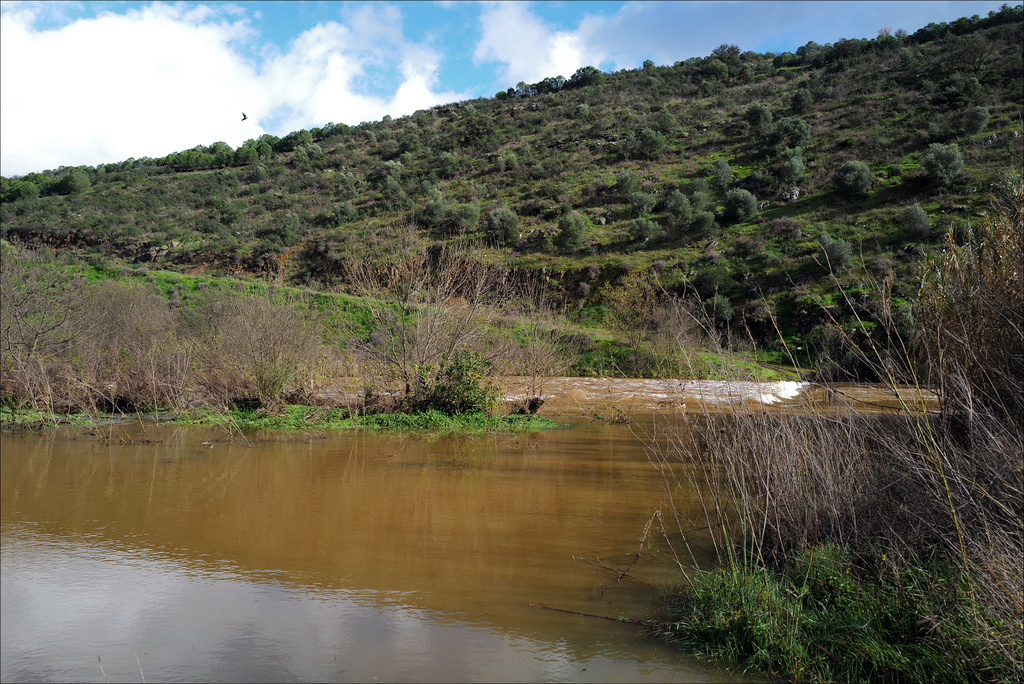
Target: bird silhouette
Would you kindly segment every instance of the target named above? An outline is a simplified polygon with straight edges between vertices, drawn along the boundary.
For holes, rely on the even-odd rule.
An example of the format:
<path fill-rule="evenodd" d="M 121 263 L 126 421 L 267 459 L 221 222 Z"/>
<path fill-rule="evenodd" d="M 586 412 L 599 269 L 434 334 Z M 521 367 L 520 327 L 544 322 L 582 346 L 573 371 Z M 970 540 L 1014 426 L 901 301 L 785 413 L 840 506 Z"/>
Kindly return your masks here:
<path fill-rule="evenodd" d="M 241 113 L 243 114 L 242 121 L 248 120 L 246 119 L 248 118 L 247 115 L 243 112 Z"/>

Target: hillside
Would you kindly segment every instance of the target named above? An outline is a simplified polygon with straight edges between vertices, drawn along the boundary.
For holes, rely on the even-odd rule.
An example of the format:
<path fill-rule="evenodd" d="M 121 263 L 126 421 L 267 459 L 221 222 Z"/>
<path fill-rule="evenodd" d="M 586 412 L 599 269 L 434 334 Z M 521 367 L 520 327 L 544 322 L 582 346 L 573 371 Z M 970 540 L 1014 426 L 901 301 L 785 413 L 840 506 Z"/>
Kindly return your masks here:
<path fill-rule="evenodd" d="M 582 324 L 610 325 L 617 302 L 639 273 L 656 274 L 657 285 L 670 295 L 699 299 L 722 329 L 771 349 L 801 349 L 797 360 L 846 373 L 865 374 L 837 341 L 845 335 L 864 341 L 883 306 L 872 283 L 891 282 L 892 311 L 909 326 L 921 259 L 988 212 L 994 187 L 1021 173 L 1024 88 L 1022 7 L 1005 8 L 997 14 L 922 28 L 913 34 L 805 45 L 794 54 L 755 54 L 725 44 L 705 58 L 604 74 L 588 66 L 574 74 L 516 86 L 491 98 L 440 106 L 402 118 L 352 126 L 334 125 L 249 141 L 236 151 L 220 142 L 154 159 L 133 159 L 91 168 L 65 168 L 2 181 L 2 238 L 13 244 L 73 250 L 94 266 L 140 266 L 195 275 L 232 275 L 345 293 L 366 264 L 385 265 L 440 243 L 472 243 L 474 260 L 538 275 Z"/>

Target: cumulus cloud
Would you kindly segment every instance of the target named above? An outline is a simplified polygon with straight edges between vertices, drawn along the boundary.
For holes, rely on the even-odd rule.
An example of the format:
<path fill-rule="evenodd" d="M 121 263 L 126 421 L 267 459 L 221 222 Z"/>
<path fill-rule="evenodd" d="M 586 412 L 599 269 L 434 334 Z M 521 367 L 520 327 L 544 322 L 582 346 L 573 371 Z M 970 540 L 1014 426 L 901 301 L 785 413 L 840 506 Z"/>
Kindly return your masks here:
<path fill-rule="evenodd" d="M 154 4 L 120 13 L 103 12 L 92 18 L 52 22 L 54 27 L 40 28 L 45 8 L 31 4 L 5 6 L 0 25 L 0 133 L 3 143 L 0 172 L 7 176 L 63 166 L 117 162 L 131 157 L 158 156 L 221 140 L 235 147 L 268 131 L 277 135 L 334 121 L 353 124 L 390 114 L 399 115 L 465 96 L 434 90 L 441 57 L 428 47 L 403 40 L 401 14 L 393 6 L 365 6 L 347 16 L 345 24 L 328 21 L 300 34 L 285 51 L 271 48 L 253 60 L 246 57 L 259 37 L 242 8 L 233 5 L 197 6 Z M 250 120 L 241 122 L 242 110 Z"/>
<path fill-rule="evenodd" d="M 529 5 L 518 3 L 498 3 L 485 7 L 480 18 L 481 36 L 474 53 L 474 62 L 479 63 L 494 61 L 502 63 L 498 76 L 511 86 L 521 81 L 532 83 L 546 77 L 561 75 L 568 78 L 581 66 L 591 63 L 603 63 L 606 50 L 598 44 L 588 44 L 578 31 L 558 30 L 546 24 L 530 11 Z"/>

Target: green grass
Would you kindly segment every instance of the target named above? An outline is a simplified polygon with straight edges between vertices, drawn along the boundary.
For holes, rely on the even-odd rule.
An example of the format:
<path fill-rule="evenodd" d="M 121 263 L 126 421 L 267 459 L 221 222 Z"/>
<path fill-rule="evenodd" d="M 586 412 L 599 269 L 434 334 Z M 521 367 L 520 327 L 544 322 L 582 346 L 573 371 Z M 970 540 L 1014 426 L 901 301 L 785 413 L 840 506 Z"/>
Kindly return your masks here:
<path fill-rule="evenodd" d="M 969 587 L 955 568 L 939 563 L 922 563 L 899 570 L 890 569 L 884 558 L 873 560 L 874 568 L 854 561 L 845 547 L 828 544 L 790 555 L 784 567 L 735 566 L 698 574 L 691 590 L 672 597 L 670 621 L 659 630 L 671 642 L 689 647 L 708 657 L 733 661 L 774 673 L 784 672 L 799 681 L 895 681 L 910 682 L 999 680 L 1001 661 L 997 650 L 977 638 L 963 617 L 979 610 L 972 602 Z"/>
<path fill-rule="evenodd" d="M 35 409 L 13 409 L 7 406 L 0 406 L 0 429 L 9 430 L 28 430 L 67 426 L 86 426 L 115 416 L 82 412 L 66 415 Z M 118 414 L 117 418 L 124 417 Z"/>
<path fill-rule="evenodd" d="M 186 424 L 206 424 L 230 422 L 242 429 L 298 430 L 319 429 L 351 430 L 362 429 L 385 432 L 419 432 L 437 434 L 473 434 L 491 432 L 532 432 L 562 427 L 559 423 L 540 416 L 512 415 L 501 416 L 476 413 L 450 415 L 434 410 L 415 413 L 395 413 L 352 416 L 346 408 L 313 407 L 302 405 L 287 405 L 280 412 L 272 413 L 250 408 L 236 408 L 227 413 L 206 409 L 179 416 L 175 422 Z"/>

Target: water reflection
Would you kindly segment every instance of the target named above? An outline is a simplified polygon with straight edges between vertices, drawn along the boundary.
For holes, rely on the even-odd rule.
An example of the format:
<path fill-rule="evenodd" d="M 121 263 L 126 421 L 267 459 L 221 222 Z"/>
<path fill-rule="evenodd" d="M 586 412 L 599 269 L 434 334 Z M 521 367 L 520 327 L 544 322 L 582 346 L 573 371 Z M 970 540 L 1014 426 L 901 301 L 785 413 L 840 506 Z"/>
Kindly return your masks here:
<path fill-rule="evenodd" d="M 532 603 L 603 615 L 644 616 L 657 594 L 651 587 L 597 567 L 629 567 L 632 575 L 658 585 L 679 577 L 666 545 L 652 534 L 635 564 L 639 536 L 655 508 L 667 505 L 665 485 L 629 426 L 596 424 L 534 435 L 431 439 L 354 434 L 256 435 L 253 448 L 231 441 L 224 432 L 136 425 L 2 436 L 2 680 L 132 679 L 167 680 L 573 680 L 729 681 L 735 677 L 637 636 L 635 627 L 540 609 Z"/>

